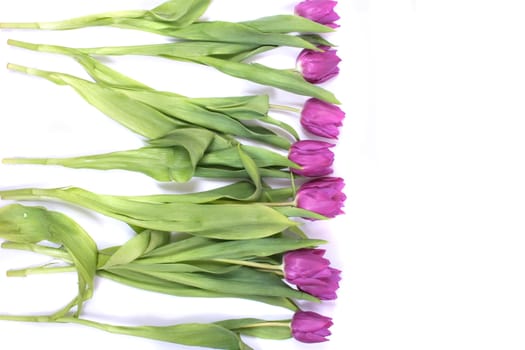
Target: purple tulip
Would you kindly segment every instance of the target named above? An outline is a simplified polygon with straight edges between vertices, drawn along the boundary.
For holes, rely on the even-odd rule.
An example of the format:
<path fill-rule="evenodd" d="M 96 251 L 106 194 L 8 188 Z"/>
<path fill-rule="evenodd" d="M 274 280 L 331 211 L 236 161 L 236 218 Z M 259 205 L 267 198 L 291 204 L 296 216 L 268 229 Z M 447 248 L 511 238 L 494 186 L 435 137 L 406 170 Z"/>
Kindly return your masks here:
<path fill-rule="evenodd" d="M 286 281 L 297 286 L 299 290 L 303 291 L 316 297 L 322 300 L 333 300 L 337 298 L 336 292 L 339 287 L 340 275 L 341 271 L 330 267 L 330 261 L 324 257 L 325 250 L 317 249 L 300 249 L 302 250 L 292 251 L 285 254 L 283 260 Z"/>
<path fill-rule="evenodd" d="M 295 142 L 291 147 L 288 158 L 303 168 L 299 169 L 292 169 L 291 171 L 296 174 L 310 177 L 325 176 L 332 173 L 332 166 L 334 159 L 334 153 L 329 149 L 334 146 L 333 144 L 321 141 L 307 140 Z"/>
<path fill-rule="evenodd" d="M 308 343 L 315 343 L 324 342 L 328 340 L 326 337 L 332 334 L 329 329 L 333 324 L 332 319 L 310 311 L 299 311 L 294 314 L 291 324 L 292 334 L 295 339 L 301 342 Z"/>
<path fill-rule="evenodd" d="M 307 100 L 301 113 L 301 124 L 306 130 L 315 135 L 328 138 L 337 139 L 339 134 L 339 129 L 342 125 L 342 122 L 345 117 L 345 113 L 337 106 L 314 98 Z"/>
<path fill-rule="evenodd" d="M 296 5 L 295 9 L 295 13 L 300 16 L 311 20 L 318 23 L 326 25 L 332 28 L 336 28 L 340 26 L 334 23 L 334 22 L 341 18 L 339 16 L 334 10 L 335 6 L 337 5 L 337 1 L 323 0 L 306 0 Z"/>
<path fill-rule="evenodd" d="M 305 80 L 311 83 L 316 84 L 322 83 L 338 75 L 339 71 L 338 63 L 342 61 L 337 55 L 337 51 L 326 46 L 321 46 L 322 51 L 317 51 L 306 49 L 301 52 L 297 58 L 298 68 L 302 74 Z"/>
<path fill-rule="evenodd" d="M 331 218 L 343 213 L 342 208 L 346 199 L 345 195 L 342 191 L 345 185 L 343 178 L 333 177 L 326 177 L 310 181 L 302 185 L 297 193 L 297 206 L 300 208 L 312 211 L 325 216 Z"/>

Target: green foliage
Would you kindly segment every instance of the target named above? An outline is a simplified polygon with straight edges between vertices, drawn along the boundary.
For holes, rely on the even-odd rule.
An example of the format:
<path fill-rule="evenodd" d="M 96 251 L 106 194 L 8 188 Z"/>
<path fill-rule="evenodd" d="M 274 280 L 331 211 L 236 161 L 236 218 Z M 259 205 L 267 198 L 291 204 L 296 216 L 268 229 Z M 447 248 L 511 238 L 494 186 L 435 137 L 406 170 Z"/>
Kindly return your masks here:
<path fill-rule="evenodd" d="M 239 204 L 234 203 L 214 204 L 200 204 L 175 202 L 161 203 L 151 203 L 148 196 L 143 202 L 140 197 L 127 198 L 123 196 L 100 195 L 78 188 L 59 188 L 57 189 L 26 189 L 6 191 L 1 191 L 0 195 L 6 199 L 31 199 L 54 198 L 84 207 L 135 226 L 154 230 L 184 232 L 200 236 L 211 238 L 240 240 L 267 237 L 298 225 L 297 223 L 291 220 L 273 208 L 259 203 Z"/>
<path fill-rule="evenodd" d="M 0 208 L 0 238 L 13 242 L 24 243 L 52 242 L 64 247 L 71 258 L 78 274 L 78 283 L 77 312 L 80 313 L 83 302 L 92 297 L 94 286 L 94 280 L 97 264 L 97 248 L 95 243 L 91 238 L 75 221 L 60 213 L 48 210 L 42 207 L 31 207 L 13 204 Z"/>

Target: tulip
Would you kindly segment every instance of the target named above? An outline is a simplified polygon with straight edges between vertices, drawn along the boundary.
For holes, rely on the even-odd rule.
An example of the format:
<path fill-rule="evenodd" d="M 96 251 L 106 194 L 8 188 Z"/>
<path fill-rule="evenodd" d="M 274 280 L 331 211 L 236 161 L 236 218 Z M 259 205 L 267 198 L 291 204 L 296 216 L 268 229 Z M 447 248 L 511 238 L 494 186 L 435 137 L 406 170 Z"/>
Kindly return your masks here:
<path fill-rule="evenodd" d="M 306 343 L 315 343 L 324 342 L 328 340 L 326 337 L 332 334 L 329 329 L 333 324 L 332 319 L 310 311 L 299 311 L 294 314 L 291 324 L 292 334 L 296 340 Z"/>
<path fill-rule="evenodd" d="M 293 162 L 301 166 L 301 169 L 291 169 L 292 172 L 298 175 L 311 177 L 324 176 L 328 175 L 332 173 L 332 166 L 334 159 L 334 153 L 329 149 L 334 146 L 333 144 L 321 141 L 307 140 L 302 141 L 298 141 L 293 144 L 290 149 L 288 158 Z"/>
<path fill-rule="evenodd" d="M 345 117 L 345 113 L 337 106 L 332 104 L 327 103 L 318 99 L 314 98 L 307 100 L 301 113 L 301 124 L 306 130 L 315 135 L 328 138 L 337 139 L 339 134 L 339 129 L 342 125 L 342 122 Z"/>
<path fill-rule="evenodd" d="M 312 211 L 325 216 L 331 218 L 343 213 L 342 208 L 346 199 L 345 195 L 342 191 L 345 185 L 343 178 L 333 177 L 326 177 L 307 182 L 302 185 L 297 193 L 296 200 L 297 206 L 300 208 Z"/>
<path fill-rule="evenodd" d="M 341 18 L 339 16 L 334 10 L 335 6 L 337 5 L 337 1 L 323 0 L 306 0 L 296 5 L 295 9 L 295 13 L 300 16 L 311 20 L 318 23 L 326 25 L 332 28 L 336 28 L 340 26 L 334 23 L 334 22 Z"/>
<path fill-rule="evenodd" d="M 338 63 L 342 61 L 337 55 L 337 51 L 326 46 L 319 47 L 322 51 L 316 51 L 308 49 L 303 50 L 299 55 L 297 59 L 298 67 L 299 70 L 302 74 L 305 80 L 311 83 L 316 84 L 322 83 L 338 75 L 339 71 Z"/>
<path fill-rule="evenodd" d="M 292 251 L 285 254 L 283 259 L 285 276 L 286 281 L 297 286 L 299 290 L 306 292 L 322 300 L 333 300 L 337 298 L 336 292 L 339 287 L 340 275 L 341 271 L 330 267 L 330 261 L 324 257 L 325 250 L 317 249 L 302 249 L 300 250 Z"/>

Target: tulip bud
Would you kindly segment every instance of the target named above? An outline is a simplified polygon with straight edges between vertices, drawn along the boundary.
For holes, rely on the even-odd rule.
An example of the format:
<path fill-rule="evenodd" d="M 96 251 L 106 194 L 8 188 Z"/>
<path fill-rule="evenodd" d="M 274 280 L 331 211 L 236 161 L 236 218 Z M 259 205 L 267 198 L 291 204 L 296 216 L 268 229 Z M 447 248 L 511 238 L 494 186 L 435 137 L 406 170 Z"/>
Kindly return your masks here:
<path fill-rule="evenodd" d="M 336 292 L 339 287 L 340 275 L 341 271 L 330 267 L 330 261 L 323 257 L 326 250 L 316 249 L 300 249 L 302 250 L 292 251 L 285 254 L 283 259 L 284 265 L 285 278 L 288 282 L 296 285 L 298 289 L 314 296 L 322 300 L 333 300 L 337 298 Z"/>
<path fill-rule="evenodd" d="M 328 340 L 326 337 L 332 334 L 329 329 L 333 324 L 332 319 L 310 311 L 299 311 L 294 314 L 291 324 L 292 334 L 296 340 L 306 343 L 315 343 L 324 342 Z"/>
<path fill-rule="evenodd" d="M 334 155 L 330 148 L 334 146 L 333 144 L 321 141 L 305 140 L 296 142 L 291 146 L 288 158 L 303 168 L 299 169 L 291 169 L 292 172 L 299 175 L 311 177 L 324 176 L 328 175 L 332 173 L 332 166 L 334 159 Z"/>
<path fill-rule="evenodd" d="M 337 5 L 337 1 L 323 0 L 307 0 L 303 1 L 296 5 L 295 9 L 295 13 L 300 16 L 311 20 L 318 23 L 326 25 L 332 28 L 336 28 L 340 26 L 334 23 L 334 22 L 341 18 L 339 16 L 334 10 L 335 6 Z"/>
<path fill-rule="evenodd" d="M 316 84 L 322 83 L 338 75 L 339 71 L 338 63 L 342 61 L 337 55 L 337 51 L 326 46 L 321 46 L 322 51 L 316 51 L 308 49 L 303 50 L 299 55 L 297 59 L 298 67 L 304 78 L 306 80 L 311 83 Z"/>
<path fill-rule="evenodd" d="M 301 124 L 306 130 L 315 135 L 328 138 L 337 139 L 342 122 L 345 117 L 345 113 L 337 106 L 314 98 L 307 100 L 301 113 Z"/>
<path fill-rule="evenodd" d="M 300 208 L 312 211 L 325 216 L 331 218 L 343 213 L 342 208 L 346 199 L 345 195 L 342 191 L 345 185 L 343 178 L 333 177 L 325 177 L 308 182 L 302 185 L 297 193 L 297 206 Z"/>

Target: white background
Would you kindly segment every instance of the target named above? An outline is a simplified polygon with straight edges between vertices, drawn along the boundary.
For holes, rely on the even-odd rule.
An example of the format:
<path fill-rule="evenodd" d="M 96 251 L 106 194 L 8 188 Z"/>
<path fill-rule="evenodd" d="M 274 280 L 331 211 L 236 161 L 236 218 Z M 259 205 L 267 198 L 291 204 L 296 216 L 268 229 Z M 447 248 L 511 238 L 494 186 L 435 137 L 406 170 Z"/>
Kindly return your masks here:
<path fill-rule="evenodd" d="M 308 224 L 305 228 L 312 236 L 329 239 L 328 256 L 344 272 L 338 301 L 304 307 L 334 317 L 331 342 L 310 346 L 294 342 L 247 340 L 258 349 L 352 349 L 356 350 L 413 349 L 525 349 L 525 300 L 525 233 L 524 136 L 525 52 L 523 44 L 525 6 L 520 1 L 496 0 L 352 0 L 339 3 L 341 29 L 329 38 L 339 44 L 342 74 L 325 87 L 335 91 L 348 115 L 336 152 L 336 173 L 347 181 L 347 214 L 328 223 Z M 139 147 L 142 140 L 88 106 L 70 89 L 0 69 L 0 156 L 68 156 Z M 141 292 L 106 281 L 98 281 L 95 297 L 85 311 L 101 320 L 132 324 L 217 320 L 233 316 L 288 318 L 288 312 L 253 303 L 182 299 Z M 196 97 L 271 92 L 272 102 L 299 106 L 305 99 L 242 82 L 193 65 L 136 57 L 108 60 L 115 68 L 156 87 Z M 140 175 L 121 172 L 77 171 L 53 167 L 0 166 L 0 187 L 75 185 L 105 193 L 148 193 L 201 188 L 201 182 L 183 186 L 161 186 Z M 137 32 L 95 28 L 72 32 L 0 31 L 0 67 L 10 62 L 82 75 L 82 70 L 67 58 L 7 48 L 6 38 L 79 46 L 94 46 L 162 42 L 162 38 Z M 159 342 L 111 335 L 77 326 L 1 323 L 2 341 L 12 349 L 43 348 L 63 349 L 119 346 L 154 350 L 179 348 Z M 24 279 L 0 279 L 0 312 L 21 314 L 52 311 L 75 293 L 75 276 L 37 276 Z M 0 2 L 0 21 L 50 20 L 110 10 L 153 7 L 158 1 L 121 0 L 88 2 L 19 0 Z M 244 19 L 293 11 L 292 1 L 215 1 L 206 16 L 211 19 Z M 121 223 L 63 205 L 45 204 L 74 216 L 102 245 L 117 244 L 131 235 Z M 1 251 L 0 270 L 24 266 L 36 261 L 33 255 Z M 296 50 L 279 50 L 277 56 L 264 57 L 267 63 L 282 67 L 293 67 Z"/>

